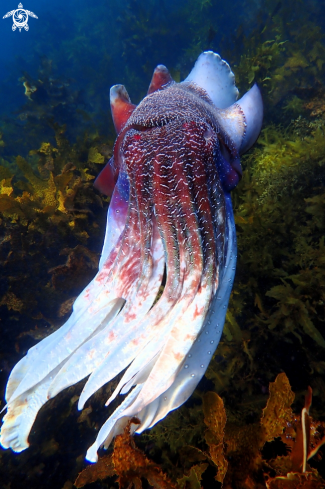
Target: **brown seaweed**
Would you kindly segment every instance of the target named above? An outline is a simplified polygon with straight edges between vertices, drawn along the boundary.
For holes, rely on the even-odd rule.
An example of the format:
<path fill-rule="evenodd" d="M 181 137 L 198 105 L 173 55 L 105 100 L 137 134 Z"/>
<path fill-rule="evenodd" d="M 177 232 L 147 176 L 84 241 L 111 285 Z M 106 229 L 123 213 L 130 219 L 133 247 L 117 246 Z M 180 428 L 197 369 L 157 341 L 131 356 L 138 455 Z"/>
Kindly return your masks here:
<path fill-rule="evenodd" d="M 80 488 L 89 483 L 100 479 L 104 479 L 113 475 L 117 475 L 120 489 L 142 489 L 142 478 L 147 480 L 151 486 L 156 489 L 176 489 L 176 485 L 168 478 L 156 464 L 148 459 L 143 452 L 136 447 L 133 438 L 130 433 L 131 424 L 139 424 L 138 418 L 132 418 L 129 422 L 122 435 L 118 435 L 115 440 L 113 453 L 100 459 L 95 465 L 89 466 L 80 474 L 75 482 L 76 487 Z"/>

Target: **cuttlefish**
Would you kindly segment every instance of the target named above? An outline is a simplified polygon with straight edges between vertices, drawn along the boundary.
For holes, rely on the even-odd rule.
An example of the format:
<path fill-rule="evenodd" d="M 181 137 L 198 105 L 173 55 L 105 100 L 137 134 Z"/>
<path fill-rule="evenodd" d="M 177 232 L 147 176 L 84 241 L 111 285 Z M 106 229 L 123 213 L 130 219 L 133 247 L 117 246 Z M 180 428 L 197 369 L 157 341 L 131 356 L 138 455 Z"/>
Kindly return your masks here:
<path fill-rule="evenodd" d="M 107 447 L 115 436 L 123 431 L 129 420 L 135 416 L 140 420 L 140 425 L 131 425 L 137 434 L 151 427 L 189 398 L 207 369 L 221 336 L 234 279 L 236 263 L 236 238 L 230 191 L 241 181 L 240 155 L 249 149 L 258 137 L 262 124 L 263 106 L 260 92 L 256 84 L 239 100 L 233 73 L 228 64 L 217 54 L 210 51 L 201 54 L 191 72 L 183 82 L 176 84 L 165 66 L 159 65 L 154 71 L 147 95 L 137 106 L 132 104 L 124 86 L 116 85 L 111 88 L 110 95 L 112 114 L 117 134 L 113 156 L 96 180 L 95 187 L 111 197 L 107 220 L 106 233 L 97 275 L 75 301 L 72 314 L 63 326 L 29 350 L 11 372 L 6 389 L 7 410 L 1 431 L 1 446 L 20 452 L 28 447 L 28 436 L 39 409 L 62 390 L 88 377 L 80 396 L 78 406 L 81 411 L 91 395 L 121 372 L 126 370 L 106 406 L 119 394 L 127 395 L 101 428 L 95 442 L 88 450 L 86 457 L 90 462 L 96 462 L 99 446 Z"/>

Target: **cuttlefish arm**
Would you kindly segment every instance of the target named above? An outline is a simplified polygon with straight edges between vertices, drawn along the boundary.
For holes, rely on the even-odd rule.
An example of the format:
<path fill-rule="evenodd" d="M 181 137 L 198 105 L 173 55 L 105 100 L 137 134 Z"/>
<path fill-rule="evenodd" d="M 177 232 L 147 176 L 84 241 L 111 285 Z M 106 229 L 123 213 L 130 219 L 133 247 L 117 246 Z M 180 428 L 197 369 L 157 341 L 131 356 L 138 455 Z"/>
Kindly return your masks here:
<path fill-rule="evenodd" d="M 237 252 L 235 227 L 230 195 L 226 199 L 227 213 L 227 252 L 224 273 L 219 286 L 214 296 L 208 313 L 204 321 L 202 329 L 183 362 L 182 362 L 171 386 L 154 400 L 139 411 L 136 402 L 143 385 L 148 379 L 152 365 L 145 365 L 141 368 L 137 359 L 133 361 L 138 363 L 137 368 L 132 371 L 132 363 L 129 368 L 131 376 L 134 375 L 129 383 L 128 390 L 135 386 L 121 404 L 104 424 L 100 430 L 94 443 L 88 450 L 86 456 L 87 460 L 95 463 L 98 459 L 97 451 L 101 446 L 108 447 L 115 436 L 122 433 L 128 422 L 136 415 L 141 421 L 141 425 L 131 425 L 131 431 L 139 434 L 153 426 L 162 419 L 171 411 L 176 409 L 184 403 L 192 394 L 204 374 L 217 347 L 221 337 L 231 291 L 233 284 L 236 266 Z M 130 376 L 127 371 L 116 390 L 109 401 L 113 400 L 122 386 Z M 151 362 L 157 361 L 155 356 Z M 120 392 L 126 394 L 126 389 Z"/>

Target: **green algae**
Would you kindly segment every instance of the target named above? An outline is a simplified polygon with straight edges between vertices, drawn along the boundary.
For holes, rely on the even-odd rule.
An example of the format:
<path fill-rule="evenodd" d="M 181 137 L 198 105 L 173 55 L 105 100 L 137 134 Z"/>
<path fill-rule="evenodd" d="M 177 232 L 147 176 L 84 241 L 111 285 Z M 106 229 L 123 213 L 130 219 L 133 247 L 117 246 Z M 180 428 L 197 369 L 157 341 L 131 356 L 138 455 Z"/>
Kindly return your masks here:
<path fill-rule="evenodd" d="M 85 285 L 97 269 L 99 245 L 93 246 L 94 237 L 99 236 L 100 227 L 97 223 L 100 215 L 105 220 L 104 200 L 93 192 L 92 182 L 105 158 L 98 153 L 98 136 L 90 137 L 86 135 L 72 146 L 66 138 L 64 126 L 54 125 L 55 145 L 44 141 L 37 150 L 31 150 L 27 159 L 17 155 L 15 162 L 19 171 L 13 173 L 14 163 L 0 166 L 0 212 L 2 229 L 1 248 L 3 282 L 6 286 L 3 291 L 0 303 L 9 309 L 36 317 L 45 318 L 51 325 L 57 322 L 57 316 L 61 303 L 67 300 L 67 295 L 74 297 L 79 288 L 78 281 Z M 26 285 L 26 272 L 32 265 L 35 259 L 35 275 L 43 270 L 31 297 L 31 292 Z M 89 154 L 96 154 L 96 160 L 89 158 Z M 47 302 L 52 306 L 46 307 Z"/>

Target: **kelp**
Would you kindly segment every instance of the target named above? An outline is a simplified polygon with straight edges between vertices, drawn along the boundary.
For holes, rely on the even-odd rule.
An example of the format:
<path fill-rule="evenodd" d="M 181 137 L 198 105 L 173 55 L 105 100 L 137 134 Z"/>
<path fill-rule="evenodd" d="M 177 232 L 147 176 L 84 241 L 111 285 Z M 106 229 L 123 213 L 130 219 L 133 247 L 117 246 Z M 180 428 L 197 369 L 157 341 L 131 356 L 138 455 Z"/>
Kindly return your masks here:
<path fill-rule="evenodd" d="M 317 9 L 321 7 L 316 3 L 306 11 L 303 1 L 297 2 L 292 1 L 275 3 L 269 0 L 262 4 L 255 14 L 249 19 L 245 19 L 242 24 L 236 30 L 236 35 L 230 38 L 228 34 L 224 34 L 222 54 L 232 67 L 236 77 L 236 82 L 242 94 L 255 82 L 261 87 L 265 104 L 265 118 L 268 123 L 285 121 L 285 125 L 289 124 L 291 119 L 306 115 L 311 111 L 314 116 L 323 114 L 322 104 L 318 100 L 316 90 L 322 91 L 325 77 L 325 67 L 324 63 L 325 45 L 324 31 L 318 19 Z M 314 111 L 310 104 L 313 98 Z"/>
<path fill-rule="evenodd" d="M 219 468 L 216 476 L 216 480 L 222 483 L 227 472 L 228 468 L 228 463 L 224 455 L 224 441 L 225 427 L 227 418 L 222 399 L 214 392 L 207 392 L 203 398 L 203 403 L 204 421 L 208 428 L 205 434 L 205 439 L 209 447 L 209 455 L 214 464 Z"/>
<path fill-rule="evenodd" d="M 283 373 L 277 376 L 275 382 L 270 384 L 270 395 L 266 406 L 261 417 L 260 422 L 249 425 L 243 426 L 226 423 L 222 399 L 216 393 L 207 393 L 203 398 L 203 404 L 205 412 L 214 413 L 214 430 L 209 429 L 206 435 L 206 440 L 209 446 L 209 456 L 218 469 L 216 479 L 220 480 L 219 472 L 221 469 L 223 487 L 249 488 L 260 487 L 274 488 L 279 487 L 323 487 L 324 481 L 315 470 L 308 466 L 307 461 L 313 457 L 325 441 L 325 423 L 314 421 L 309 415 L 309 410 L 311 403 L 311 389 L 309 389 L 301 416 L 293 414 L 291 407 L 294 397 L 287 376 Z M 269 459 L 264 446 L 280 438 L 288 453 L 287 455 L 278 455 Z M 219 460 L 214 457 L 215 443 L 220 447 Z M 294 486 L 291 481 L 298 481 L 302 486 Z M 276 476 L 271 476 L 272 469 L 276 472 Z M 220 425 L 220 415 L 222 420 Z"/>
<path fill-rule="evenodd" d="M 309 410 L 311 402 L 311 389 L 309 389 L 301 416 L 293 414 L 291 407 L 294 397 L 285 373 L 278 375 L 274 383 L 270 383 L 270 392 L 267 404 L 258 423 L 244 426 L 225 421 L 225 412 L 221 398 L 216 393 L 207 393 L 203 398 L 204 412 L 215 413 L 212 417 L 214 421 L 214 429 L 209 428 L 206 434 L 206 440 L 209 446 L 209 457 L 218 468 L 216 480 L 220 480 L 220 469 L 222 474 L 223 487 L 241 487 L 245 488 L 264 487 L 270 488 L 277 487 L 294 487 L 292 481 L 300 481 L 302 487 L 323 487 L 324 481 L 315 470 L 306 464 L 317 452 L 321 445 L 325 443 L 325 423 L 312 420 L 309 414 Z M 285 455 L 278 455 L 269 459 L 265 445 L 272 442 L 279 437 L 289 453 Z M 220 448 L 219 459 L 214 456 L 216 442 Z M 271 476 L 272 469 L 276 471 L 276 476 Z"/>
<path fill-rule="evenodd" d="M 294 414 L 291 407 L 295 396 L 291 389 L 289 381 L 285 373 L 281 373 L 269 387 L 269 396 L 266 406 L 263 410 L 259 421 L 249 424 L 245 424 L 228 419 L 227 411 L 221 398 L 214 392 L 207 392 L 202 396 L 203 404 L 204 422 L 206 426 L 205 435 L 205 446 L 200 449 L 186 445 L 183 449 L 185 456 L 178 460 L 186 474 L 178 478 L 176 467 L 168 469 L 170 476 L 163 472 L 160 466 L 146 456 L 135 444 L 135 440 L 130 434 L 130 425 L 139 422 L 135 418 L 130 421 L 123 434 L 116 437 L 113 452 L 100 458 L 97 464 L 85 468 L 78 476 L 75 484 L 78 489 L 96 481 L 117 476 L 120 488 L 131 487 L 138 489 L 143 487 L 141 479 L 146 479 L 153 488 L 201 489 L 201 480 L 208 467 L 214 468 L 215 478 L 223 488 L 245 489 L 263 488 L 267 489 L 301 487 L 301 489 L 324 487 L 325 482 L 315 469 L 308 464 L 309 460 L 316 456 L 320 448 L 325 442 L 325 422 L 313 420 L 309 413 L 312 400 L 312 391 L 309 386 L 305 401 L 305 405 L 300 415 Z M 185 460 L 192 465 L 187 471 Z M 267 447 L 275 444 L 272 451 Z"/>
<path fill-rule="evenodd" d="M 133 438 L 130 433 L 131 424 L 139 425 L 140 421 L 136 418 L 132 418 L 129 422 L 122 435 L 118 435 L 115 440 L 113 454 L 102 459 L 92 467 L 88 467 L 80 474 L 75 482 L 76 487 L 80 488 L 89 483 L 113 475 L 117 475 L 120 489 L 130 488 L 139 489 L 143 487 L 141 479 L 146 479 L 152 488 L 159 489 L 176 489 L 176 485 L 162 472 L 160 468 L 146 457 L 143 452 L 136 448 Z"/>
<path fill-rule="evenodd" d="M 53 124 L 56 145 L 44 141 L 39 149 L 30 151 L 28 158 L 16 156 L 16 172 L 13 174 L 14 164 L 0 166 L 1 272 L 3 283 L 0 304 L 11 310 L 49 321 L 51 326 L 56 319 L 61 303 L 68 300 L 66 295 L 70 293 L 74 298 L 80 288 L 80 282 L 85 285 L 96 272 L 100 247 L 100 242 L 94 246 L 96 235 L 98 240 L 100 228 L 98 222 L 105 219 L 104 200 L 93 192 L 92 181 L 106 158 L 99 153 L 101 146 L 98 137 L 86 136 L 71 146 L 65 135 L 65 127 Z M 26 284 L 27 272 L 33 269 L 33 274 L 40 274 L 32 292 Z M 58 303 L 52 306 L 52 299 Z M 65 308 L 65 315 L 71 308 Z"/>
<path fill-rule="evenodd" d="M 280 324 L 284 327 L 284 332 L 290 331 L 299 335 L 299 330 L 309 335 L 321 346 L 325 346 L 323 336 L 314 323 L 314 319 L 322 331 L 323 328 L 317 317 L 317 309 L 324 297 L 324 282 L 325 274 L 323 254 L 324 250 L 323 234 L 325 229 L 323 216 L 324 200 L 321 184 L 325 150 L 323 134 L 323 128 L 319 128 L 302 141 L 298 137 L 284 141 L 283 136 L 274 137 L 278 132 L 273 128 L 273 138 L 269 139 L 268 133 L 269 129 L 265 130 L 260 142 L 260 147 L 246 160 L 249 165 L 252 161 L 258 162 L 249 167 L 245 179 L 236 214 L 236 222 L 238 226 L 240 249 L 246 266 L 250 264 L 250 283 L 255 278 L 255 286 L 262 277 L 265 282 L 267 276 L 269 285 L 274 284 L 264 295 L 278 300 L 277 309 L 270 314 L 260 302 L 260 317 L 272 330 Z M 314 185 L 317 193 L 314 197 L 307 197 L 308 188 Z M 253 286 L 256 294 L 260 295 L 259 291 Z"/>
<path fill-rule="evenodd" d="M 279 34 L 273 39 L 268 39 L 263 42 L 262 43 L 259 35 L 256 40 L 253 35 L 245 40 L 246 47 L 245 52 L 241 57 L 240 62 L 235 70 L 239 86 L 243 86 L 245 82 L 250 85 L 255 81 L 260 82 L 270 92 L 274 90 L 276 81 L 276 74 L 273 75 L 283 58 L 282 54 L 285 50 L 287 41 L 282 39 Z M 252 50 L 252 44 L 254 47 Z"/>
<path fill-rule="evenodd" d="M 179 489 L 201 489 L 201 485 L 202 475 L 204 473 L 208 466 L 208 464 L 202 463 L 203 464 L 199 464 L 192 466 L 188 475 L 184 475 L 182 478 L 177 480 L 177 485 Z"/>

